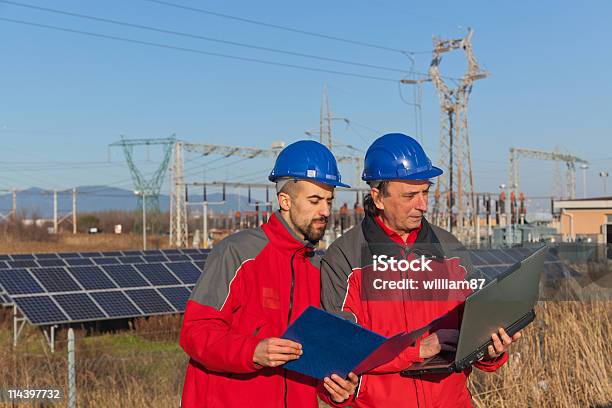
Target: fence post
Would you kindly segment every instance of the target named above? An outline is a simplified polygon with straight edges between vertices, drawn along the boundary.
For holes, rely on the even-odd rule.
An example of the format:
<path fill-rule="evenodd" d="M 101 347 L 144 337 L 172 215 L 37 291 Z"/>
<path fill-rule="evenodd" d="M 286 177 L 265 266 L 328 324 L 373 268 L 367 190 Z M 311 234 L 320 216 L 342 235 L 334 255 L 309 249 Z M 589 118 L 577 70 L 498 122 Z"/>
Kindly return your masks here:
<path fill-rule="evenodd" d="M 73 329 L 69 327 L 68 334 L 68 408 L 76 408 L 76 381 L 75 358 L 75 338 Z"/>

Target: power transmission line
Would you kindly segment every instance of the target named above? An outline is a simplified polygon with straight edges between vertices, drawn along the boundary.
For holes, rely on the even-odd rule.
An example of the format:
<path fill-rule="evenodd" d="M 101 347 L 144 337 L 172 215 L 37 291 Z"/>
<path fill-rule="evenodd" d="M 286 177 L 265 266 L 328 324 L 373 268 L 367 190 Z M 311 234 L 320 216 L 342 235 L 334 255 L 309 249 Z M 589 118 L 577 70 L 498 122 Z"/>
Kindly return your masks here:
<path fill-rule="evenodd" d="M 432 51 L 412 51 L 389 47 L 371 43 L 333 36 L 294 28 L 245 18 L 198 8 L 160 0 L 142 0 L 152 3 L 163 5 L 170 7 L 211 15 L 218 17 L 266 27 L 305 35 L 315 37 L 361 46 L 371 48 L 395 52 L 403 54 L 414 54 L 429 53 Z"/>
<path fill-rule="evenodd" d="M 0 17 L 0 21 L 42 28 L 76 34 L 123 42 L 160 48 L 181 51 L 191 53 L 218 57 L 242 61 L 283 67 L 316 72 L 322 72 L 330 74 L 396 83 L 398 81 L 394 79 L 369 75 L 318 68 L 294 64 L 283 63 L 253 58 L 206 51 L 192 48 L 171 45 L 154 42 L 133 39 L 106 34 L 96 33 L 57 26 L 38 23 L 15 19 Z"/>
<path fill-rule="evenodd" d="M 405 73 L 405 69 L 400 69 L 389 67 L 327 57 L 287 50 L 278 49 L 257 45 L 225 40 L 211 37 L 165 29 L 151 26 L 143 25 L 83 14 L 22 3 L 6 0 L 0 0 L 0 3 L 63 15 L 123 26 L 178 36 L 202 40 L 264 51 L 272 52 L 295 56 L 315 59 L 325 61 L 363 67 L 368 68 L 384 70 L 395 72 Z"/>

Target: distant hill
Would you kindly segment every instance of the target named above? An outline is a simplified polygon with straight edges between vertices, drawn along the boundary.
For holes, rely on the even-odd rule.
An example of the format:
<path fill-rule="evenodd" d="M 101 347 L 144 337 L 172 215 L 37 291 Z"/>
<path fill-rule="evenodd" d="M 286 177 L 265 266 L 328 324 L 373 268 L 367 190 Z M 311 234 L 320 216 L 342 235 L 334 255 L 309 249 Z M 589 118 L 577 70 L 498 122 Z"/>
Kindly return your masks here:
<path fill-rule="evenodd" d="M 137 208 L 137 198 L 133 191 L 119 188 L 103 186 L 79 186 L 77 190 L 77 212 L 95 212 L 111 210 L 131 211 Z M 17 192 L 17 212 L 30 218 L 35 213 L 37 217 L 48 218 L 53 217 L 53 192 L 34 187 Z M 210 210 L 223 213 L 232 212 L 240 208 L 243 211 L 254 209 L 254 205 L 249 205 L 245 196 L 228 193 L 224 204 L 209 206 Z M 63 214 L 70 212 L 72 208 L 72 195 L 70 191 L 58 193 L 58 213 Z M 12 193 L 0 194 L 0 212 L 6 213 L 12 209 Z M 160 209 L 165 212 L 169 210 L 169 197 L 165 195 L 159 195 Z M 219 202 L 222 197 L 221 193 L 213 193 L 207 195 L 208 202 Z M 189 202 L 201 202 L 203 195 L 189 194 Z"/>

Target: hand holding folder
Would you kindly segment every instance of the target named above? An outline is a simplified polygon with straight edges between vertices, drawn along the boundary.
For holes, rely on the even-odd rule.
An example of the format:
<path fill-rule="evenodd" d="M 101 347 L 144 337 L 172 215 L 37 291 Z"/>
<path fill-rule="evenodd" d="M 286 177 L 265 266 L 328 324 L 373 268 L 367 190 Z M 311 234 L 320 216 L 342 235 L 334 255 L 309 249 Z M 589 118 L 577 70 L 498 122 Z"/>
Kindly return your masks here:
<path fill-rule="evenodd" d="M 335 373 L 344 379 L 351 371 L 359 375 L 390 361 L 398 355 L 406 348 L 414 344 L 418 338 L 431 328 L 431 324 L 412 332 L 404 332 L 388 338 L 366 329 L 354 323 L 314 307 L 309 306 L 287 329 L 282 337 L 302 344 L 303 355 L 299 359 L 288 362 L 283 367 L 318 379 L 322 379 Z"/>

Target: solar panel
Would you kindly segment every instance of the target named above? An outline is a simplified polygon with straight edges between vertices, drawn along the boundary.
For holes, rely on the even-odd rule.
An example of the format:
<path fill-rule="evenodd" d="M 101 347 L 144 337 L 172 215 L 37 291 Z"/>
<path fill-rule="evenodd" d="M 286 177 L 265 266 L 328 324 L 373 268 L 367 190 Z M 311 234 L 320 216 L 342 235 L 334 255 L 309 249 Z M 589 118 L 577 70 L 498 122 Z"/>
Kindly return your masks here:
<path fill-rule="evenodd" d="M 73 294 L 64 294 L 54 295 L 53 297 L 64 311 L 68 314 L 71 320 L 76 321 L 82 321 L 102 319 L 108 317 L 96 305 L 86 293 L 75 293 Z"/>
<path fill-rule="evenodd" d="M 165 249 L 161 250 L 161 252 L 166 255 L 171 254 L 182 254 L 182 252 L 178 249 Z"/>
<path fill-rule="evenodd" d="M 126 256 L 122 257 L 118 257 L 119 261 L 123 264 L 130 264 L 143 263 L 144 261 L 141 256 Z"/>
<path fill-rule="evenodd" d="M 0 269 L 8 269 L 9 267 L 9 265 L 5 262 L 7 261 L 0 261 Z"/>
<path fill-rule="evenodd" d="M 167 254 L 166 256 L 168 260 L 174 262 L 184 261 L 188 261 L 192 260 L 189 258 L 189 256 L 181 254 Z"/>
<path fill-rule="evenodd" d="M 38 264 L 33 260 L 15 260 L 11 261 L 7 261 L 8 265 L 12 268 L 25 268 L 38 267 Z"/>
<path fill-rule="evenodd" d="M 141 316 L 142 314 L 123 292 L 119 291 L 110 291 L 108 292 L 92 292 L 90 293 L 93 298 L 107 314 L 108 316 L 113 318 Z"/>
<path fill-rule="evenodd" d="M 87 290 L 106 289 L 116 288 L 116 286 L 106 274 L 98 266 L 81 266 L 79 267 L 73 267 L 67 268 L 74 278 Z"/>
<path fill-rule="evenodd" d="M 151 284 L 155 286 L 172 285 L 179 285 L 180 283 L 168 270 L 163 264 L 158 263 L 156 264 L 138 264 L 134 265 L 145 277 Z"/>
<path fill-rule="evenodd" d="M 142 287 L 151 286 L 137 271 L 132 265 L 102 265 L 101 268 L 121 287 Z"/>
<path fill-rule="evenodd" d="M 100 265 L 120 264 L 119 260 L 117 258 L 113 257 L 103 257 L 101 258 L 92 258 L 92 261 L 97 264 Z"/>
<path fill-rule="evenodd" d="M 190 259 L 194 261 L 204 261 L 206 260 L 208 256 L 207 254 L 196 253 L 188 255 Z"/>
<path fill-rule="evenodd" d="M 0 255 L 0 260 L 12 260 L 12 258 L 8 255 Z"/>
<path fill-rule="evenodd" d="M 119 257 L 123 256 L 122 252 L 118 251 L 110 251 L 106 252 L 103 252 L 101 253 L 103 257 Z"/>
<path fill-rule="evenodd" d="M 13 260 L 33 260 L 35 259 L 33 254 L 14 254 L 16 255 L 12 255 Z"/>
<path fill-rule="evenodd" d="M 146 263 L 150 263 L 167 262 L 167 260 L 165 256 L 160 254 L 157 254 L 153 255 L 147 255 L 143 256 L 143 258 Z"/>
<path fill-rule="evenodd" d="M 45 291 L 28 272 L 26 269 L 8 269 L 6 270 L 0 270 L 0 284 L 11 297 L 14 295 L 41 293 Z"/>
<path fill-rule="evenodd" d="M 68 258 L 70 259 L 66 259 L 66 263 L 71 266 L 72 266 L 94 265 L 91 259 L 87 258 Z"/>
<path fill-rule="evenodd" d="M 201 274 L 201 270 L 194 265 L 193 263 L 189 262 L 173 262 L 165 264 L 183 283 L 188 284 L 195 284 Z"/>
<path fill-rule="evenodd" d="M 122 251 L 123 255 L 126 256 L 139 256 L 143 255 L 143 252 L 141 251 Z"/>
<path fill-rule="evenodd" d="M 66 262 L 62 259 L 56 258 L 58 259 L 38 259 L 37 262 L 40 267 L 59 267 L 66 266 Z"/>
<path fill-rule="evenodd" d="M 61 258 L 65 259 L 70 258 L 79 258 L 82 256 L 78 253 L 58 253 L 57 255 Z"/>
<path fill-rule="evenodd" d="M 69 321 L 70 320 L 58 307 L 49 296 L 23 296 L 14 298 L 15 303 L 18 307 L 32 324 L 50 324 Z"/>
<path fill-rule="evenodd" d="M 524 258 L 522 257 L 518 258 L 520 259 L 515 260 L 515 258 L 504 251 L 499 249 L 492 249 L 488 251 L 490 254 L 494 256 L 501 261 L 501 263 L 513 264 L 522 259 Z"/>
<path fill-rule="evenodd" d="M 57 254 L 55 253 L 41 253 L 39 254 L 34 254 L 35 258 L 40 260 L 41 259 L 55 259 L 59 258 Z"/>
<path fill-rule="evenodd" d="M 197 248 L 185 248 L 180 251 L 184 254 L 190 254 L 199 253 L 199 249 Z"/>
<path fill-rule="evenodd" d="M 32 274 L 45 288 L 49 292 L 68 292 L 82 290 L 77 283 L 67 272 L 64 268 L 54 267 L 49 268 L 34 268 L 30 270 Z"/>
<path fill-rule="evenodd" d="M 136 290 L 126 290 L 125 292 L 137 305 L 146 314 L 153 314 L 173 312 L 174 310 L 170 304 L 162 298 L 162 296 L 153 289 L 140 289 Z"/>
<path fill-rule="evenodd" d="M 166 288 L 160 288 L 159 291 L 178 311 L 183 312 L 190 295 L 190 291 L 184 287 L 170 287 Z"/>
<path fill-rule="evenodd" d="M 98 252 L 84 252 L 80 253 L 82 257 L 86 258 L 101 257 L 103 256 L 102 253 Z"/>

